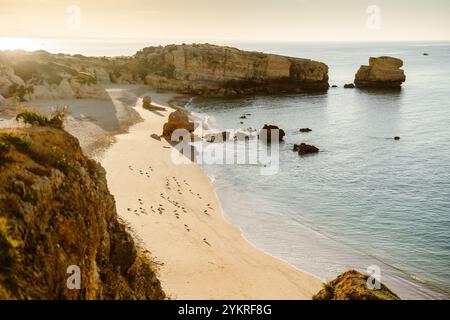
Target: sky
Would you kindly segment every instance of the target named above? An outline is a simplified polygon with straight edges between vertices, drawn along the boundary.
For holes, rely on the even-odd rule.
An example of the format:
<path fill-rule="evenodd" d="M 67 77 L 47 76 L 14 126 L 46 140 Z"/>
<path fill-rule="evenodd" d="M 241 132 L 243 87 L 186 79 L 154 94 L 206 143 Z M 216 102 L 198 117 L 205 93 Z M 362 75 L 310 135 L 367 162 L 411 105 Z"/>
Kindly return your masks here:
<path fill-rule="evenodd" d="M 0 38 L 15 38 L 19 37 L 35 38 L 97 38 L 130 39 L 187 39 L 210 40 L 264 41 L 397 41 L 450 40 L 450 0 L 442 0 L 274 0 L 115 0 L 0 0 Z"/>

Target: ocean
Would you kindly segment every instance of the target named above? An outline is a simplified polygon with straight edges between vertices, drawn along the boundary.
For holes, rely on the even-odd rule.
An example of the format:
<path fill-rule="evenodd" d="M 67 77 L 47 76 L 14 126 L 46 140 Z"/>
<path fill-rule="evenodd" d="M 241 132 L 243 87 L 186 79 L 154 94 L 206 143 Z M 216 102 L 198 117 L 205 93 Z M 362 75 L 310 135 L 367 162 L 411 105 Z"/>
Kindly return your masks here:
<path fill-rule="evenodd" d="M 200 117 L 208 119 L 217 129 L 260 128 L 266 123 L 278 125 L 286 131 L 285 141 L 280 147 L 280 169 L 276 175 L 261 175 L 258 165 L 202 165 L 211 178 L 227 219 L 241 229 L 245 238 L 259 248 L 325 280 L 330 280 L 350 267 L 365 272 L 369 266 L 379 266 L 382 282 L 405 299 L 450 298 L 450 43 L 439 42 L 389 43 L 230 43 L 218 42 L 239 48 L 313 59 L 326 63 L 329 67 L 330 84 L 340 85 L 324 94 L 307 94 L 219 99 L 194 98 L 188 108 Z M 369 56 L 391 55 L 403 59 L 407 80 L 400 92 L 380 93 L 342 88 L 343 84 L 352 82 L 359 66 L 368 63 Z M 173 41 L 77 41 L 43 39 L 28 43 L 31 49 L 99 56 L 130 55 L 145 46 L 168 43 Z M 301 157 L 292 150 L 293 143 L 312 143 L 322 151 L 315 156 Z M 304 127 L 312 128 L 312 133 L 304 134 L 297 130 Z M 244 121 L 239 116 L 251 113 Z M 397 135 L 402 138 L 398 142 L 392 138 Z"/>
<path fill-rule="evenodd" d="M 340 88 L 332 88 L 325 94 L 309 94 L 221 99 L 195 98 L 189 107 L 191 111 L 213 123 L 218 129 L 261 128 L 265 123 L 277 125 L 286 131 L 285 141 L 280 147 L 280 169 L 277 175 L 261 175 L 258 166 L 240 164 L 203 166 L 213 181 L 227 218 L 240 228 L 247 239 L 261 249 L 323 279 L 330 280 L 348 268 L 355 268 L 363 272 L 370 266 L 380 267 L 381 281 L 405 299 L 450 298 L 450 43 L 328 43 L 310 44 L 259 44 L 241 45 L 239 48 L 313 59 L 324 62 L 329 66 L 330 84 L 336 84 Z M 359 66 L 368 63 L 369 56 L 391 55 L 403 59 L 407 79 L 401 91 L 384 93 L 342 88 L 343 84 L 352 82 Z M 302 142 L 312 144 L 322 149 L 318 155 L 303 157 L 292 151 L 293 144 Z M 312 133 L 300 133 L 298 128 L 311 127 Z M 252 114 L 243 120 L 239 117 L 244 114 Z M 394 136 L 400 136 L 402 140 L 394 141 Z"/>

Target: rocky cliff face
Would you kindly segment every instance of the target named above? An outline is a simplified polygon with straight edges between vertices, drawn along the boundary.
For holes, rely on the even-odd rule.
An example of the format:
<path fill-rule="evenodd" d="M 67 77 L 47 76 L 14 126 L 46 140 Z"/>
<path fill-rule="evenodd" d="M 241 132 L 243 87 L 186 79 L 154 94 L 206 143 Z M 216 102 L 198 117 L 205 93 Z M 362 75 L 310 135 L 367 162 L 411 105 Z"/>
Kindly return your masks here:
<path fill-rule="evenodd" d="M 0 94 L 6 98 L 22 101 L 85 98 L 107 99 L 108 95 L 101 85 L 111 83 L 148 84 L 155 88 L 202 95 L 234 95 L 241 94 L 297 92 L 324 90 L 328 89 L 328 68 L 325 64 L 310 60 L 253 52 L 242 51 L 235 48 L 217 46 L 206 44 L 194 45 L 171 45 L 163 47 L 151 47 L 141 50 L 132 57 L 98 58 L 78 55 L 52 54 L 42 51 L 33 52 L 15 51 L 0 52 Z"/>
<path fill-rule="evenodd" d="M 164 47 L 154 47 L 146 48 L 136 54 L 135 59 L 139 70 L 146 70 L 145 82 L 157 88 L 174 90 L 202 95 L 229 95 L 259 93 L 301 92 L 317 90 L 325 90 L 329 87 L 328 82 L 328 68 L 325 64 L 310 60 L 253 52 L 242 51 L 235 48 L 216 46 L 207 44 L 199 45 L 172 45 Z"/>
<path fill-rule="evenodd" d="M 152 262 L 136 248 L 134 241 L 119 221 L 116 212 L 114 199 L 108 190 L 104 171 L 100 165 L 84 156 L 77 140 L 63 130 L 43 127 L 0 131 L 0 299 L 164 299 L 164 293 L 156 276 Z M 74 268 L 80 268 L 80 290 L 67 286 L 68 277 L 75 274 Z"/>
<path fill-rule="evenodd" d="M 356 75 L 355 76 L 355 85 L 360 88 L 400 88 L 402 84 L 406 79 L 404 72 L 401 68 L 403 65 L 403 61 L 399 59 L 391 57 L 382 56 L 377 58 L 371 57 L 369 60 L 369 66 L 361 66 Z"/>
<path fill-rule="evenodd" d="M 107 69 L 110 68 L 110 61 L 99 58 L 87 58 L 80 56 L 74 56 L 59 54 L 54 55 L 43 51 L 30 52 L 20 51 L 5 51 L 0 53 L 0 94 L 11 101 L 15 99 L 19 101 L 66 99 L 84 98 L 103 99 L 108 99 L 108 95 L 101 85 L 110 82 L 110 78 Z"/>

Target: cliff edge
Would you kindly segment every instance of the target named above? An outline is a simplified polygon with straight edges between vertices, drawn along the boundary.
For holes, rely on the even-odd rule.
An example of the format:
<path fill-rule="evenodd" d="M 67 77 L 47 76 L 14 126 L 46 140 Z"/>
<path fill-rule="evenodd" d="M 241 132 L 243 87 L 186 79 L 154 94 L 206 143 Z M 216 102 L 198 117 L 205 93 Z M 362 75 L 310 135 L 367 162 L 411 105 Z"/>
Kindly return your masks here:
<path fill-rule="evenodd" d="M 156 276 L 153 263 L 136 246 L 132 238 L 118 220 L 114 199 L 108 190 L 103 168 L 97 163 L 84 155 L 79 145 L 78 140 L 63 130 L 50 127 L 33 126 L 14 130 L 0 130 L 0 299 L 163 299 L 165 295 Z M 75 287 L 68 286 L 72 276 L 76 276 L 79 270 L 79 290 L 76 280 L 72 283 Z"/>

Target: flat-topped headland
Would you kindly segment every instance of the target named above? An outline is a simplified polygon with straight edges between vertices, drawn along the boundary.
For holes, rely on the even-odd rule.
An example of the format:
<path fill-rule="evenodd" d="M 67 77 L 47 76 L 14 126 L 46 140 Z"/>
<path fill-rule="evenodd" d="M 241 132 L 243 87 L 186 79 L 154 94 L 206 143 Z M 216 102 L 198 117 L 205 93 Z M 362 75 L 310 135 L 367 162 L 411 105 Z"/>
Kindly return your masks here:
<path fill-rule="evenodd" d="M 329 86 L 328 81 L 328 66 L 324 63 L 311 60 L 256 52 L 243 51 L 236 48 L 206 44 L 184 44 L 143 48 L 132 57 L 85 57 L 81 55 L 53 54 L 43 51 L 30 52 L 20 51 L 8 51 L 0 52 L 0 93 L 7 101 L 13 98 L 21 101 L 82 98 L 108 99 L 108 97 L 101 85 L 110 84 L 146 84 L 158 90 L 168 90 L 185 93 L 208 96 L 225 96 L 261 93 L 295 93 L 327 90 Z"/>

